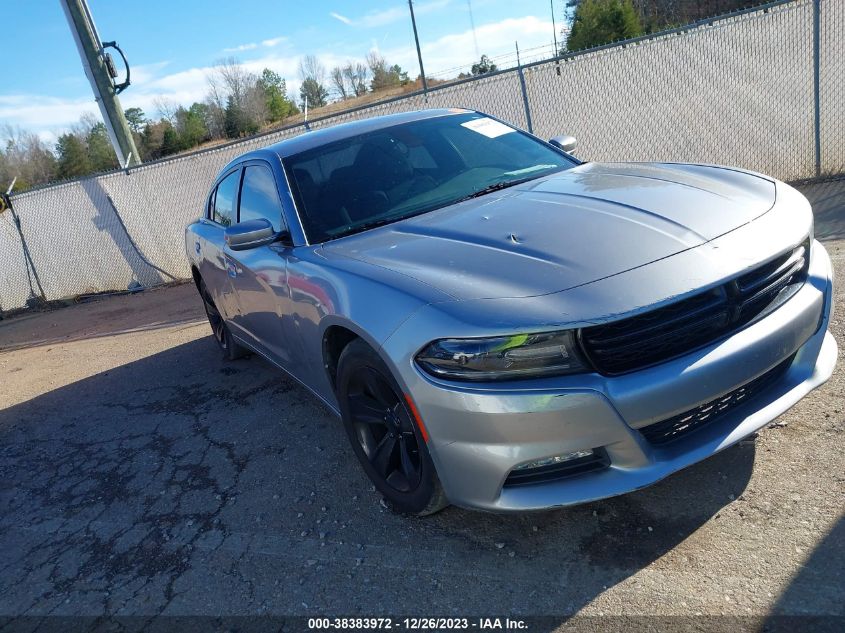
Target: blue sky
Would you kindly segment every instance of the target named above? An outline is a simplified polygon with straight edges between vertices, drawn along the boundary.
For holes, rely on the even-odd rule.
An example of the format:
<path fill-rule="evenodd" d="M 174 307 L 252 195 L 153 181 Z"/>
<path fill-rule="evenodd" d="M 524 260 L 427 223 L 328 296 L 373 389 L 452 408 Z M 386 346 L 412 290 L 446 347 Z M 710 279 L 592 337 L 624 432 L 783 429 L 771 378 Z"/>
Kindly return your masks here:
<path fill-rule="evenodd" d="M 368 51 L 375 49 L 416 76 L 418 67 L 407 3 L 403 0 L 297 0 L 143 0 L 136 2 L 109 0 L 88 0 L 102 40 L 116 40 L 128 56 L 132 70 L 132 86 L 121 95 L 123 107 L 141 106 L 149 116 L 156 115 L 156 100 L 188 104 L 205 96 L 206 76 L 216 60 L 233 54 L 254 72 L 269 66 L 285 77 L 292 92 L 298 89 L 297 65 L 301 55 L 314 54 L 329 68 L 349 60 L 363 60 Z M 58 0 L 0 1 L 5 26 L 2 51 L 3 82 L 0 86 L 0 121 L 40 133 L 48 141 L 88 112 L 99 115 Z M 550 0 L 416 0 L 414 4 L 427 75 L 453 76 L 483 53 L 493 56 L 509 55 L 501 61 L 510 66 L 515 40 L 526 58 L 548 57 L 553 52 Z M 555 0 L 559 30 L 563 0 Z"/>

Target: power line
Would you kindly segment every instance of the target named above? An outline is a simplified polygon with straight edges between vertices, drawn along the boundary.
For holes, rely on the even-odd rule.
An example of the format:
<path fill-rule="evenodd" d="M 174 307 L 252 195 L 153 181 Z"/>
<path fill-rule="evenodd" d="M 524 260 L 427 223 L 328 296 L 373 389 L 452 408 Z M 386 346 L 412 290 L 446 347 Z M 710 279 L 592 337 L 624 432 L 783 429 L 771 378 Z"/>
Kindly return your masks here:
<path fill-rule="evenodd" d="M 480 58 L 480 54 L 477 37 L 473 14 L 471 0 L 467 0 L 467 4 L 472 32 L 474 43 L 476 58 Z"/>
<path fill-rule="evenodd" d="M 555 56 L 554 44 L 545 44 L 523 49 L 520 49 L 520 57 L 524 65 L 527 60 L 545 59 Z M 517 57 L 514 51 L 492 56 L 488 56 L 488 60 L 505 69 L 516 65 Z M 441 78 L 445 75 L 455 74 L 472 66 L 474 62 L 464 64 L 439 70 L 429 74 L 429 76 Z"/>

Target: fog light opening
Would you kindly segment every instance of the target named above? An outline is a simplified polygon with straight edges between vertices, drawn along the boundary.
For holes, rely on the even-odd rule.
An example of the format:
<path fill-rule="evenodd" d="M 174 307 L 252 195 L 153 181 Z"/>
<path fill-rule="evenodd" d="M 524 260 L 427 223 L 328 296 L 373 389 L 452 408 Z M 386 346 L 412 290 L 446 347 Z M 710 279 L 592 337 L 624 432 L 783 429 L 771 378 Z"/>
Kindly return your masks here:
<path fill-rule="evenodd" d="M 541 468 L 556 465 L 575 460 L 593 456 L 596 452 L 592 449 L 587 449 L 549 457 L 525 463 L 514 468 L 514 471 Z"/>
<path fill-rule="evenodd" d="M 606 451 L 602 446 L 598 448 L 581 450 L 557 455 L 536 460 L 519 465 L 510 472 L 504 483 L 504 487 L 510 487 L 546 483 L 577 476 L 606 469 L 610 466 L 610 461 Z"/>

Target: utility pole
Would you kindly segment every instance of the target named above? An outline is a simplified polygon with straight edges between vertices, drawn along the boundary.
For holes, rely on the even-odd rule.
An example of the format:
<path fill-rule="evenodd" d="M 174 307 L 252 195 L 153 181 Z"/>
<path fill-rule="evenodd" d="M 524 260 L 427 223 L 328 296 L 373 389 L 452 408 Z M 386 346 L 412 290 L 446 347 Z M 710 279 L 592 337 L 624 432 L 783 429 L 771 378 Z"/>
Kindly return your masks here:
<path fill-rule="evenodd" d="M 554 0 L 550 0 L 550 5 L 553 29 L 554 43 L 555 50 L 554 52 L 554 56 L 556 64 L 555 67 L 556 73 L 559 77 L 561 74 L 560 63 L 560 59 L 561 51 L 559 47 L 557 37 L 557 33 L 555 21 Z"/>
<path fill-rule="evenodd" d="M 415 40 L 419 63 L 420 71 L 424 92 L 427 92 L 427 83 L 423 65 L 423 63 L 420 46 L 417 30 L 412 0 L 408 0 L 412 22 L 413 31 Z"/>
<path fill-rule="evenodd" d="M 106 63 L 103 45 L 99 38 L 92 18 L 86 0 L 59 0 L 73 35 L 85 73 L 91 85 L 109 136 L 120 165 L 126 167 L 140 164 L 139 154 L 126 119 Z"/>

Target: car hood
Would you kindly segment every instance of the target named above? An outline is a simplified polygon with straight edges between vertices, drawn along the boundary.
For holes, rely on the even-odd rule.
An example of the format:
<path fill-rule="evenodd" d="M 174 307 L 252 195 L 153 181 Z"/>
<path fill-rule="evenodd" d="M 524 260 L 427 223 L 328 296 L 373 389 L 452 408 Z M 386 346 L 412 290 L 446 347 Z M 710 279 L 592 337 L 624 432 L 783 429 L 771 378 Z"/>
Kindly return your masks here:
<path fill-rule="evenodd" d="M 690 165 L 643 163 L 606 164 L 590 163 L 323 245 L 324 255 L 348 257 L 409 276 L 458 300 L 534 296 L 565 290 L 630 270 L 700 245 L 733 230 L 766 213 L 775 204 L 775 181 L 751 173 L 727 168 Z"/>

